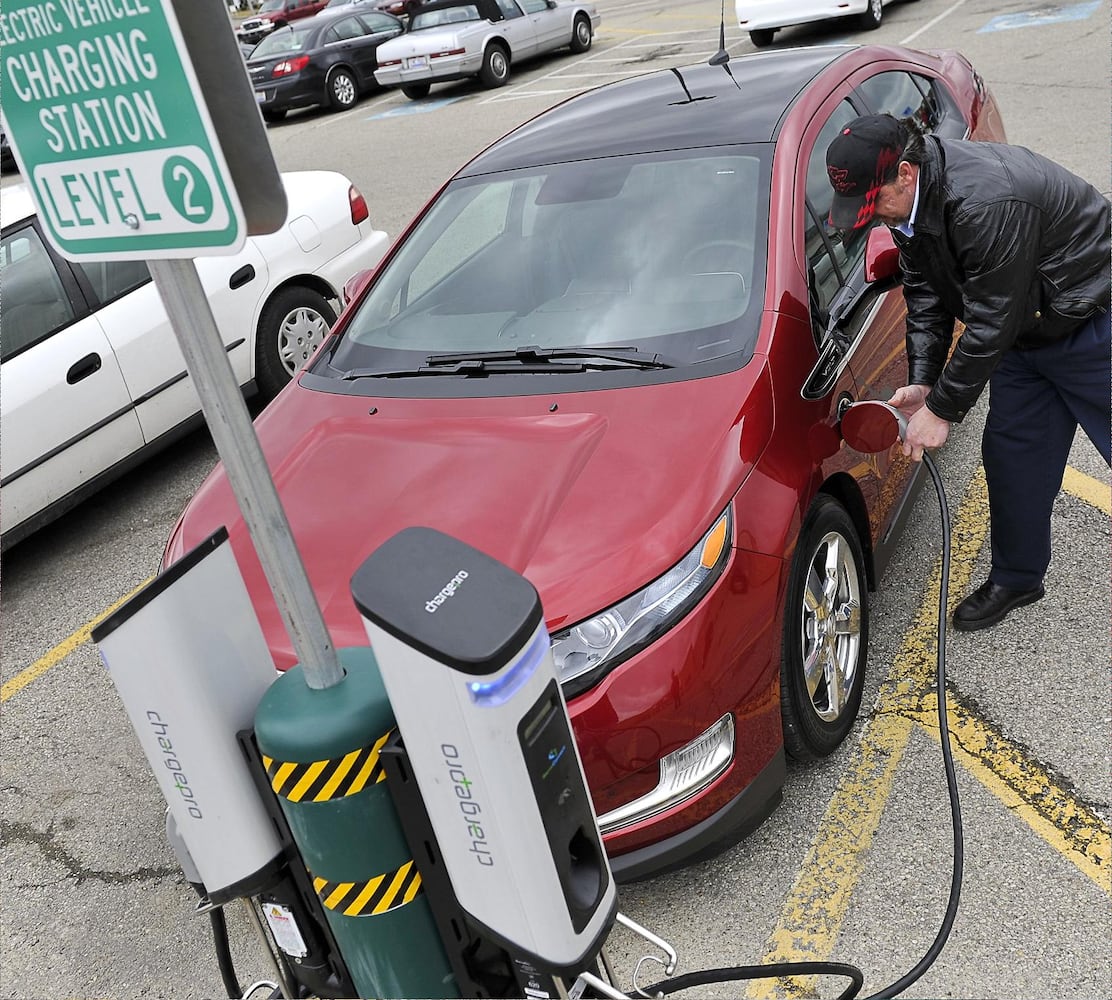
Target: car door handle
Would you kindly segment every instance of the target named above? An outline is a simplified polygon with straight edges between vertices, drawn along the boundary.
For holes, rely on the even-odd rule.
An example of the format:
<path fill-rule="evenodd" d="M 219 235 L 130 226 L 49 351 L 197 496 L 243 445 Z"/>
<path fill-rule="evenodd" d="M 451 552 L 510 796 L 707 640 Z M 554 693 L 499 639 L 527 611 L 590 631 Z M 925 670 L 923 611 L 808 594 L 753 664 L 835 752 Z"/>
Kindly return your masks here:
<path fill-rule="evenodd" d="M 66 379 L 68 384 L 73 385 L 98 371 L 102 364 L 101 357 L 96 353 L 91 353 L 73 364 L 68 370 Z"/>

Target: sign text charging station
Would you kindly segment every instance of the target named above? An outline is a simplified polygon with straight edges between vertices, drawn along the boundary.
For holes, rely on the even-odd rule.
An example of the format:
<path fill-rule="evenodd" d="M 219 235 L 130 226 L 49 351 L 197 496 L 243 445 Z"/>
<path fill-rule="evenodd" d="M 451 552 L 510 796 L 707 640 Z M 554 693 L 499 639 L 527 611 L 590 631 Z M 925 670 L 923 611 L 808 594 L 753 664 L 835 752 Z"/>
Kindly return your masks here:
<path fill-rule="evenodd" d="M 114 0 L 92 4 L 71 0 L 5 1 L 0 27 L 5 125 L 26 178 L 33 188 L 45 229 L 59 252 L 88 259 L 92 253 L 113 259 L 145 259 L 169 254 L 177 258 L 212 252 L 233 252 L 243 243 L 245 220 L 169 0 Z"/>

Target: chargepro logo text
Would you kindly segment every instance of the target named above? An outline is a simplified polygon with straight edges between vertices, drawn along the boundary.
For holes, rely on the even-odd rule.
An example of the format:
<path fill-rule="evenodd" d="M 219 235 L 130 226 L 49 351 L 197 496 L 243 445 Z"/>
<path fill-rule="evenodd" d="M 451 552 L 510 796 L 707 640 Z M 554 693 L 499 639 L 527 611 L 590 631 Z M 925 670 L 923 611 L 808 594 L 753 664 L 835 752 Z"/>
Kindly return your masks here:
<path fill-rule="evenodd" d="M 468 577 L 467 571 L 461 569 L 439 592 L 426 602 L 425 607 L 426 613 L 434 614 L 442 604 L 454 595 L 457 590 Z"/>

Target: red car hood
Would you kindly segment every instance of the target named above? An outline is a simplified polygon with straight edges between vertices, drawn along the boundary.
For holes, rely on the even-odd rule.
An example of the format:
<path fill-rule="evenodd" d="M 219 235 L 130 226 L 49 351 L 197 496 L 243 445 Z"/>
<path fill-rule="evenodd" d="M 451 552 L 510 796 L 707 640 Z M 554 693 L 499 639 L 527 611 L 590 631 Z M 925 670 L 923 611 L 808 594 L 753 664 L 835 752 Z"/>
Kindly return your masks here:
<path fill-rule="evenodd" d="M 550 396 L 541 395 L 472 399 L 387 399 L 319 393 L 292 384 L 261 416 L 255 425 L 314 590 L 336 646 L 364 645 L 367 639 L 349 591 L 350 578 L 368 554 L 394 533 L 412 524 L 436 528 L 479 548 L 525 575 L 539 590 L 550 631 L 572 624 L 615 603 L 664 572 L 691 549 L 731 499 L 766 443 L 771 426 L 771 395 L 763 358 L 757 357 L 737 373 L 668 384 Z M 293 664 L 293 652 L 221 466 L 217 466 L 187 507 L 166 551 L 169 565 L 223 524 L 228 527 L 238 560 L 279 668 Z"/>

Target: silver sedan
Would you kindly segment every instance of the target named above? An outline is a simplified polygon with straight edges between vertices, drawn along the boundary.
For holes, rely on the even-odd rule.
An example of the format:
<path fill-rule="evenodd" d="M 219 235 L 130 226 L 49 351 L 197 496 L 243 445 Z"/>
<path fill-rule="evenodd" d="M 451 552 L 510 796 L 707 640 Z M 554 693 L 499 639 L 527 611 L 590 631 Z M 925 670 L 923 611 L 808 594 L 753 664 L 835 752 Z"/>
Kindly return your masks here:
<path fill-rule="evenodd" d="M 504 85 L 509 77 L 511 63 L 566 46 L 574 53 L 587 52 L 602 18 L 593 4 L 568 0 L 433 0 L 412 13 L 407 33 L 380 46 L 376 79 L 381 86 L 400 86 L 407 97 L 418 99 L 427 96 L 432 83 L 478 77 L 484 86 L 492 88 Z"/>

